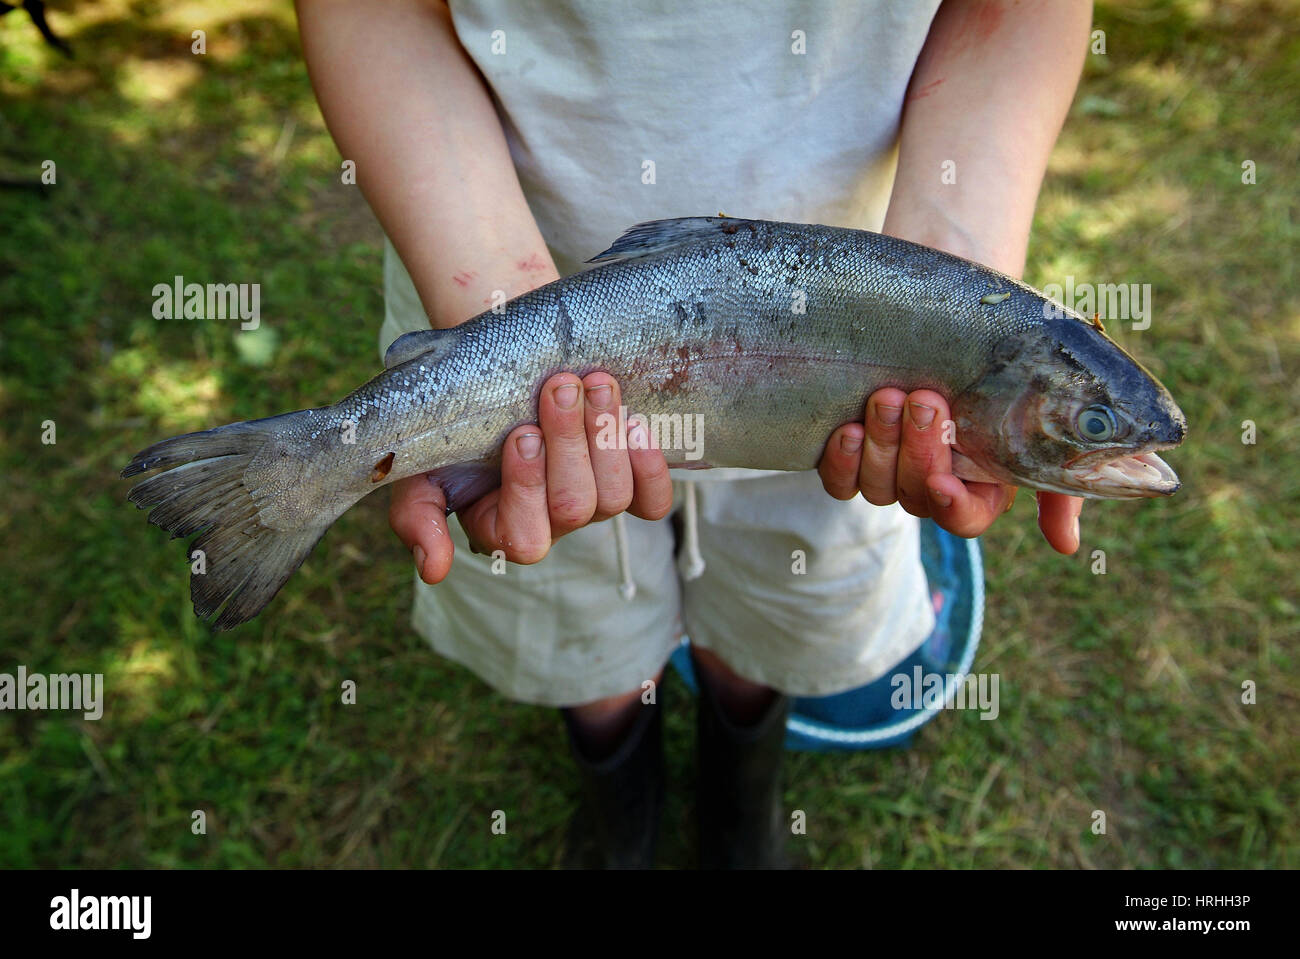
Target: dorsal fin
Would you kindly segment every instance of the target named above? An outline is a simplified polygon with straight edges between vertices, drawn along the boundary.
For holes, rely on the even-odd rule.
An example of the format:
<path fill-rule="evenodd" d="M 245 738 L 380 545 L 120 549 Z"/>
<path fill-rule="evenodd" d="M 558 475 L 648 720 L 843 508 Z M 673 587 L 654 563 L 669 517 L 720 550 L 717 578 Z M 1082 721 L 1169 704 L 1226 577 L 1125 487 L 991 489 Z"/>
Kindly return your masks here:
<path fill-rule="evenodd" d="M 391 369 L 417 357 L 429 354 L 430 363 L 437 363 L 458 339 L 454 334 L 455 328 L 448 329 L 432 329 L 409 332 L 395 339 L 385 352 L 384 363 L 386 369 Z"/>
<path fill-rule="evenodd" d="M 696 242 L 701 242 L 736 233 L 740 229 L 755 229 L 754 221 L 729 217 L 687 217 L 643 222 L 628 229 L 605 251 L 587 261 L 591 263 L 604 263 L 619 262 L 638 258 Z"/>

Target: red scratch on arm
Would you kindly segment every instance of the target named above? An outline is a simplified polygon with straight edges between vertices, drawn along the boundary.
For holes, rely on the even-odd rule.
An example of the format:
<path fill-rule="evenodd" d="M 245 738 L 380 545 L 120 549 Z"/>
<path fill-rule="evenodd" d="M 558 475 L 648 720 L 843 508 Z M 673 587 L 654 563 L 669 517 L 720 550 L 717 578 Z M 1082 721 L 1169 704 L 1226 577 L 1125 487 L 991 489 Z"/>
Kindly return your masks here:
<path fill-rule="evenodd" d="M 946 78 L 939 78 L 927 84 L 906 98 L 908 103 L 928 96 L 935 92 L 938 87 L 945 82 Z"/>
<path fill-rule="evenodd" d="M 525 259 L 517 261 L 516 266 L 520 271 L 527 272 L 539 272 L 547 269 L 547 265 L 539 254 L 533 253 Z"/>
<path fill-rule="evenodd" d="M 477 277 L 477 273 L 470 271 L 463 271 L 452 276 L 453 281 L 462 287 L 466 287 Z"/>
<path fill-rule="evenodd" d="M 972 47 L 982 46 L 993 42 L 1005 16 L 1005 0 L 973 0 L 973 2 L 955 7 L 950 12 L 947 5 L 937 16 L 914 68 L 913 79 L 930 75 L 946 67 L 950 68 L 964 59 Z M 907 103 L 932 95 L 947 77 L 941 77 L 918 88 L 906 97 Z"/>

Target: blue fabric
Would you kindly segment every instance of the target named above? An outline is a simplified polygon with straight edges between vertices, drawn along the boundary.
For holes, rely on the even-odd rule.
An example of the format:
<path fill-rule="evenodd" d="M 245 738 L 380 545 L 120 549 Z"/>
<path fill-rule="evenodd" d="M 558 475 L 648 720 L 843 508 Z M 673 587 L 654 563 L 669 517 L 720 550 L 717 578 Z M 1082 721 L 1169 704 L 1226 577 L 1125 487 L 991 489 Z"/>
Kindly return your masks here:
<path fill-rule="evenodd" d="M 921 522 L 921 554 L 936 613 L 936 627 L 918 649 L 882 677 L 861 687 L 831 696 L 797 698 L 792 705 L 786 740 L 788 749 L 817 751 L 873 749 L 907 745 L 918 728 L 939 713 L 941 709 L 897 709 L 890 703 L 896 687 L 890 682 L 897 673 L 912 675 L 916 666 L 926 674 L 964 675 L 972 662 L 979 643 L 983 612 L 983 582 L 981 557 L 977 541 L 961 539 L 946 532 L 927 519 Z M 692 691 L 697 688 L 686 642 L 672 656 L 672 663 Z"/>

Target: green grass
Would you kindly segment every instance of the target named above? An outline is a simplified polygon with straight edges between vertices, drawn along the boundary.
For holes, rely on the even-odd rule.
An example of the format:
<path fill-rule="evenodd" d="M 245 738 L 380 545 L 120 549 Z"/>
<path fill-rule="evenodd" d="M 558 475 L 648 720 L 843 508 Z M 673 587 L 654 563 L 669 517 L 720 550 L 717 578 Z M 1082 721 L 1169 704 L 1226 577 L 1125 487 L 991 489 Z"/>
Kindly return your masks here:
<path fill-rule="evenodd" d="M 576 792 L 555 713 L 503 701 L 467 672 L 432 655 L 408 627 L 410 565 L 375 496 L 347 514 L 264 616 L 232 633 L 210 635 L 190 613 L 184 553 L 127 504 L 116 473 L 134 451 L 164 435 L 334 400 L 375 372 L 380 298 L 380 233 L 355 189 L 339 183 L 339 159 L 314 106 L 288 4 L 56 3 L 52 19 L 79 51 L 71 63 L 44 49 L 21 14 L 0 19 L 0 175 L 38 175 L 42 159 L 58 162 L 58 184 L 46 194 L 0 190 L 0 441 L 6 507 L 0 515 L 0 670 L 104 672 L 110 701 L 102 722 L 34 712 L 0 713 L 0 866 L 552 866 Z M 1156 309 L 1149 331 L 1111 330 L 1170 386 L 1189 417 L 1189 440 L 1172 458 L 1186 485 L 1171 501 L 1089 506 L 1080 556 L 1060 559 L 1036 535 L 1029 496 L 985 537 L 990 604 L 977 670 L 1001 674 L 1001 719 L 949 712 L 924 730 L 910 751 L 790 757 L 786 803 L 809 817 L 797 854 L 816 867 L 1297 867 L 1300 758 L 1297 754 L 1297 388 L 1300 312 L 1295 273 L 1300 62 L 1295 3 L 1189 2 L 1100 6 L 1109 54 L 1092 58 L 1043 192 L 1027 280 L 1151 283 Z M 153 320 L 150 289 L 177 273 L 201 282 L 261 282 L 264 338 L 242 350 L 236 324 Z M 667 726 L 673 790 L 661 852 L 665 865 L 690 865 L 690 715 L 679 690 Z M 190 56 L 190 30 L 208 29 L 209 55 Z M 1106 550 L 1108 574 L 1090 574 L 1091 549 Z M 1258 445 L 1240 443 L 1242 420 L 1258 423 Z M 1242 681 L 1258 684 L 1258 705 L 1241 705 Z M 207 812 L 208 834 L 191 834 L 192 810 Z M 507 812 L 507 835 L 491 834 L 492 810 Z M 1108 814 L 1107 835 L 1091 834 L 1093 809 Z M 1255 161 L 1258 184 L 1241 184 L 1241 161 Z M 340 684 L 352 679 L 359 704 L 340 703 Z M 40 443 L 43 420 L 57 423 L 57 444 Z"/>

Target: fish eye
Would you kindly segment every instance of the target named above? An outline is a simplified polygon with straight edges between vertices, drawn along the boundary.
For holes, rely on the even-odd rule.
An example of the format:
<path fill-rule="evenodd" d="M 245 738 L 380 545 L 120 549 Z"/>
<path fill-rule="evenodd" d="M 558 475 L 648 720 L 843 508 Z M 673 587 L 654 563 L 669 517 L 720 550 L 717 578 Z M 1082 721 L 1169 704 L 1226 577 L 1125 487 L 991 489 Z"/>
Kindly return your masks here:
<path fill-rule="evenodd" d="M 1093 405 L 1081 410 L 1076 420 L 1076 427 L 1080 436 L 1084 439 L 1093 442 L 1105 442 L 1113 438 L 1118 431 L 1118 427 L 1114 414 L 1108 407 L 1100 405 Z"/>

